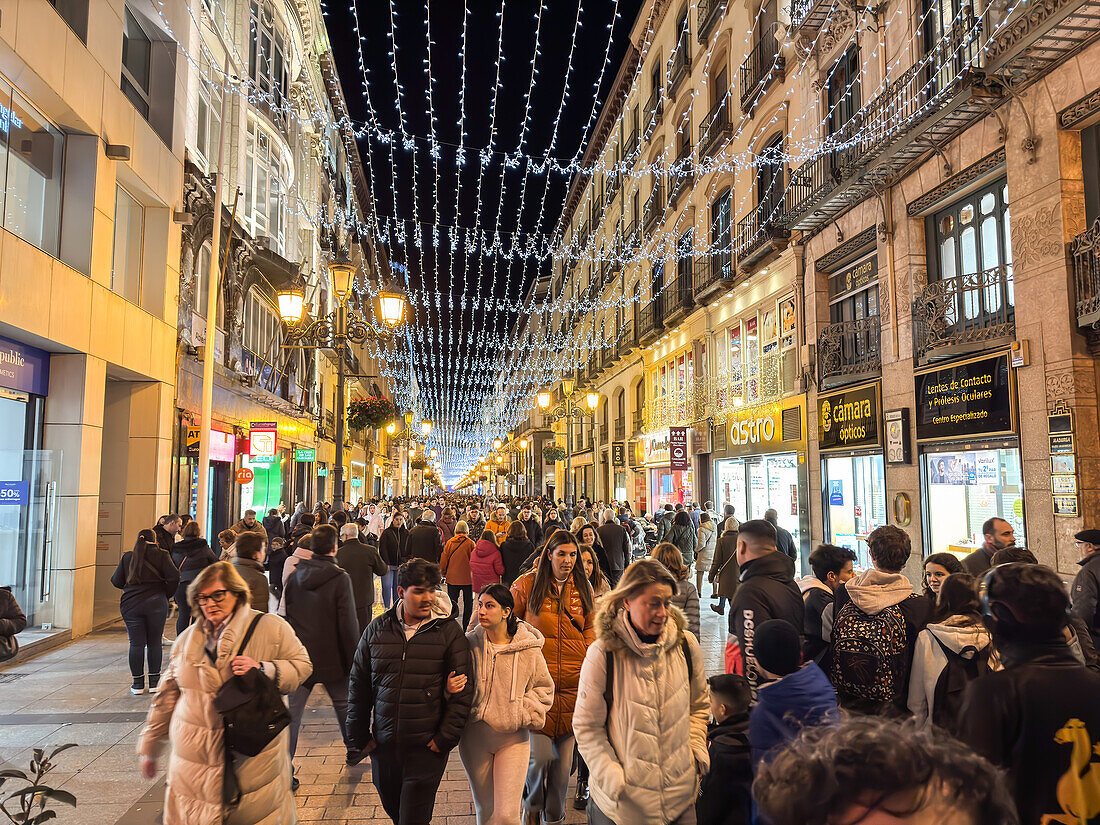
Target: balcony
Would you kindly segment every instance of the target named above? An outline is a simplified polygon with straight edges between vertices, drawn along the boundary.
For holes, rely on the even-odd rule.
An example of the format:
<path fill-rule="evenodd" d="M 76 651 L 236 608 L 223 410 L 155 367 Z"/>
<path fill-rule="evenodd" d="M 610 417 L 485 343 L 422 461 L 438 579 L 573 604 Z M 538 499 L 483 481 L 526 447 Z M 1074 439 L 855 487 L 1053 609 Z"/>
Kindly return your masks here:
<path fill-rule="evenodd" d="M 699 0 L 697 12 L 698 28 L 698 41 L 702 44 L 708 43 L 710 34 L 726 11 L 727 0 Z"/>
<path fill-rule="evenodd" d="M 817 32 L 822 28 L 838 7 L 835 0 L 790 0 L 789 13 L 791 21 L 791 31 L 803 36 L 804 41 L 808 41 L 812 44 Z"/>
<path fill-rule="evenodd" d="M 673 100 L 680 85 L 690 72 L 691 62 L 690 33 L 686 27 L 681 33 L 675 50 L 669 62 L 668 97 Z"/>
<path fill-rule="evenodd" d="M 636 410 L 632 416 L 632 431 L 634 435 L 641 435 L 644 431 L 644 414 L 642 410 Z"/>
<path fill-rule="evenodd" d="M 998 87 L 985 85 L 980 65 L 981 50 L 979 25 L 967 6 L 963 8 L 947 39 L 934 52 L 904 72 L 864 106 L 829 141 L 843 150 L 826 152 L 809 160 L 793 172 L 787 194 L 787 225 L 788 229 L 816 230 L 842 212 L 903 175 L 936 146 L 942 146 L 986 113 L 1001 95 Z"/>
<path fill-rule="evenodd" d="M 633 320 L 627 320 L 622 326 L 617 343 L 617 357 L 621 359 L 625 358 L 629 353 L 637 347 L 637 340 Z"/>
<path fill-rule="evenodd" d="M 610 173 L 606 176 L 604 186 L 603 201 L 605 208 L 610 207 L 614 201 L 617 194 L 620 182 L 620 176 L 616 174 Z"/>
<path fill-rule="evenodd" d="M 646 202 L 644 209 L 643 227 L 645 232 L 649 232 L 658 224 L 663 216 L 666 204 L 665 202 L 664 187 L 663 181 L 659 181 Z"/>
<path fill-rule="evenodd" d="M 742 112 L 748 112 L 755 100 L 777 79 L 781 82 L 785 76 L 785 58 L 779 54 L 778 42 L 776 38 L 777 24 L 773 24 L 761 31 L 750 53 L 740 67 L 740 98 Z"/>
<path fill-rule="evenodd" d="M 729 93 L 724 93 L 722 98 L 708 113 L 699 127 L 699 139 L 698 143 L 700 159 L 711 156 L 721 150 L 733 134 L 733 126 L 730 114 L 730 104 Z"/>
<path fill-rule="evenodd" d="M 1077 53 L 1100 35 L 1100 0 L 1068 0 L 1068 2 L 1014 3 L 1013 11 L 1003 23 L 997 17 L 992 20 L 991 35 L 986 45 L 985 68 L 988 73 L 1007 77 L 1016 89 L 1022 89 L 1034 80 L 1045 75 Z"/>
<path fill-rule="evenodd" d="M 694 260 L 690 259 L 682 259 L 677 262 L 678 266 L 678 273 L 675 280 L 663 293 L 663 318 L 666 327 L 671 327 L 688 313 L 694 306 L 693 280 Z"/>
<path fill-rule="evenodd" d="M 628 226 L 622 240 L 623 251 L 625 255 L 632 255 L 638 250 L 642 233 L 638 220 L 633 220 Z"/>
<path fill-rule="evenodd" d="M 643 135 L 644 139 L 648 140 L 652 135 L 660 121 L 664 109 L 663 100 L 660 89 L 654 89 L 644 108 L 643 119 L 644 126 Z"/>
<path fill-rule="evenodd" d="M 636 128 L 630 132 L 623 146 L 622 156 L 622 160 L 627 163 L 631 163 L 638 151 L 640 139 Z"/>
<path fill-rule="evenodd" d="M 656 340 L 664 330 L 662 311 L 661 296 L 657 295 L 647 305 L 642 307 L 639 312 L 638 333 L 638 339 L 639 345 L 644 346 Z"/>
<path fill-rule="evenodd" d="M 928 284 L 915 299 L 913 305 L 914 340 L 917 357 L 922 364 L 987 348 L 991 342 L 1007 341 L 1015 338 L 1014 301 L 1012 270 L 1010 265 L 941 280 Z"/>
<path fill-rule="evenodd" d="M 744 271 L 748 271 L 756 264 L 770 255 L 786 248 L 790 233 L 784 226 L 784 213 L 782 201 L 777 194 L 775 201 L 768 199 L 761 203 L 746 217 L 737 223 L 736 247 L 739 267 Z"/>
<path fill-rule="evenodd" d="M 598 358 L 599 368 L 602 371 L 609 369 L 613 364 L 615 360 L 615 353 L 613 347 L 603 347 L 599 352 Z"/>
<path fill-rule="evenodd" d="M 694 271 L 694 285 L 695 301 L 702 306 L 710 298 L 732 288 L 734 284 L 735 270 L 731 251 L 727 249 L 702 256 L 696 260 Z"/>
<path fill-rule="evenodd" d="M 817 361 L 819 384 L 822 389 L 877 376 L 881 371 L 880 332 L 880 320 L 878 314 L 856 320 L 831 324 L 823 328 L 817 341 Z"/>
<path fill-rule="evenodd" d="M 1096 220 L 1090 228 L 1076 237 L 1070 244 L 1070 251 L 1075 292 L 1077 324 L 1085 333 L 1090 354 L 1100 354 L 1100 280 L 1100 220 Z"/>
<path fill-rule="evenodd" d="M 624 440 L 626 436 L 626 423 L 624 419 L 617 419 L 615 423 L 614 430 L 616 440 Z"/>
<path fill-rule="evenodd" d="M 691 185 L 694 181 L 694 172 L 691 161 L 692 149 L 691 144 L 685 144 L 680 150 L 676 158 L 674 169 L 678 170 L 672 173 L 670 183 L 670 205 L 675 205 L 680 196 L 691 189 Z"/>
<path fill-rule="evenodd" d="M 609 425 L 605 424 L 599 425 L 599 436 L 601 444 L 607 444 L 609 440 L 610 431 L 609 430 Z"/>

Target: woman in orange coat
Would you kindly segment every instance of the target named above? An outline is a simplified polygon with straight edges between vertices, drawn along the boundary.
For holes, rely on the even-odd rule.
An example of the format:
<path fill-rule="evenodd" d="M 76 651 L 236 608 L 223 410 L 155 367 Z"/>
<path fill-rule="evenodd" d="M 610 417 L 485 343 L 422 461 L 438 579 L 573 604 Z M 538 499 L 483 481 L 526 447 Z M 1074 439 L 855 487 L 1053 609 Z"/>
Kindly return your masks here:
<path fill-rule="evenodd" d="M 566 794 L 574 747 L 572 717 L 582 664 L 588 647 L 594 640 L 594 602 L 592 590 L 586 578 L 575 536 L 560 529 L 546 540 L 535 569 L 518 577 L 511 589 L 515 602 L 514 615 L 534 626 L 546 638 L 542 651 L 555 685 L 554 700 L 544 728 L 531 736 L 531 755 L 525 789 L 523 808 L 526 822 L 541 821 L 547 825 L 564 822 Z"/>
<path fill-rule="evenodd" d="M 463 598 L 462 628 L 466 628 L 469 624 L 472 613 L 472 582 L 470 558 L 475 546 L 468 534 L 469 527 L 465 521 L 459 521 L 455 526 L 455 533 L 446 543 L 441 556 L 441 572 L 446 580 L 447 590 L 452 606 L 452 616 L 457 616 L 459 595 Z"/>

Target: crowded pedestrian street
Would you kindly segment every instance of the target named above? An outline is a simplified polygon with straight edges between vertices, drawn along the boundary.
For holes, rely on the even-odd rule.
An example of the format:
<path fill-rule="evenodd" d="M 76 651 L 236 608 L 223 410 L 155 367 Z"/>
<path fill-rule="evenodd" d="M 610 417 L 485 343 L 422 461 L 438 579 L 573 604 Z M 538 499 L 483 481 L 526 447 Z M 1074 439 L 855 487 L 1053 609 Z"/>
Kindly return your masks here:
<path fill-rule="evenodd" d="M 0 770 L 26 769 L 35 748 L 47 749 L 70 742 L 78 747 L 60 754 L 49 784 L 75 794 L 77 808 L 59 807 L 57 825 L 162 825 L 165 789 L 163 770 L 152 781 L 142 780 L 137 771 L 136 746 L 151 697 L 130 695 L 127 681 L 119 676 L 126 671 L 127 645 L 125 630 L 120 626 L 91 634 L 78 641 L 47 652 L 23 664 L 0 669 Z M 336 824 L 389 823 L 371 779 L 369 764 L 346 767 L 340 732 L 322 691 L 313 694 L 302 723 L 297 762 L 301 784 L 295 796 L 298 821 Z M 432 822 L 438 825 L 475 825 L 471 790 L 456 749 L 452 754 L 440 786 Z M 707 673 L 721 673 L 726 621 L 711 611 L 703 609 L 700 639 Z M 585 811 L 568 808 L 566 823 L 586 823 Z M 570 800 L 575 789 L 575 778 L 570 784 Z"/>

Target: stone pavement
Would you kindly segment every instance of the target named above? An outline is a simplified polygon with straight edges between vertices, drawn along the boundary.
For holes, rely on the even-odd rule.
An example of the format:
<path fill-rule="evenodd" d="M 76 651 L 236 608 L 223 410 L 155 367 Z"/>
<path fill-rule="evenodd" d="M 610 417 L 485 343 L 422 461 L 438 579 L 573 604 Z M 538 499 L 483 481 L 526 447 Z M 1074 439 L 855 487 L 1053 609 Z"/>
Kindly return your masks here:
<path fill-rule="evenodd" d="M 153 825 L 159 823 L 164 789 L 163 774 L 153 783 L 140 778 L 134 749 L 149 702 L 149 696 L 130 696 L 126 655 L 128 642 L 121 626 L 86 637 L 0 672 L 0 769 L 15 767 L 26 770 L 34 748 L 74 743 L 79 746 L 59 755 L 57 769 L 49 775 L 50 783 L 74 794 L 79 802 L 75 810 L 61 806 L 56 822 L 60 825 Z M 369 760 L 354 768 L 346 767 L 336 722 L 322 687 L 315 689 L 304 718 L 296 764 L 301 785 L 296 795 L 299 819 L 304 822 L 349 823 L 388 823 L 370 778 Z M 471 793 L 456 749 L 453 753 L 438 794 L 433 823 L 475 824 Z M 708 676 L 722 670 L 726 622 L 708 608 L 709 598 L 702 603 L 702 646 Z M 568 809 L 568 823 L 584 823 L 584 813 Z"/>

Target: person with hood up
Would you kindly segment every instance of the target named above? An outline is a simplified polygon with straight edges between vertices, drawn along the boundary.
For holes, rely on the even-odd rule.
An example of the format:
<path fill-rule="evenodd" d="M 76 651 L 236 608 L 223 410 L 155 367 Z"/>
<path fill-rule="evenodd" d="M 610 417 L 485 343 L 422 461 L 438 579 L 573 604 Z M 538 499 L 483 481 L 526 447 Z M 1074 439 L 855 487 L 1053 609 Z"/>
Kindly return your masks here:
<path fill-rule="evenodd" d="M 734 674 L 717 674 L 708 680 L 712 722 L 707 727 L 707 741 L 711 764 L 710 770 L 702 779 L 696 810 L 698 825 L 750 825 L 752 813 L 751 787 L 753 779 L 753 769 L 748 735 L 749 709 L 751 694 L 747 680 L 742 676 Z"/>
<path fill-rule="evenodd" d="M 186 594 L 189 585 L 203 569 L 218 560 L 207 542 L 200 534 L 200 528 L 197 522 L 191 520 L 182 531 L 183 538 L 174 544 L 170 552 L 172 560 L 179 571 L 180 580 L 175 592 L 174 599 L 178 609 L 176 628 L 177 637 L 190 623 L 192 618 Z"/>
<path fill-rule="evenodd" d="M 385 521 L 385 514 L 379 506 L 373 503 L 368 505 L 366 518 L 367 522 L 366 532 L 369 537 L 373 537 L 376 543 L 380 540 L 381 535 L 386 526 Z"/>
<path fill-rule="evenodd" d="M 397 570 L 407 556 L 407 547 L 409 531 L 405 526 L 405 515 L 399 511 L 395 511 L 388 525 L 381 535 L 379 543 L 379 551 L 382 559 L 388 567 L 388 572 L 382 576 L 381 581 L 383 602 L 387 611 L 397 600 Z"/>
<path fill-rule="evenodd" d="M 370 753 L 373 781 L 387 815 L 399 825 L 427 825 L 431 821 L 437 792 L 451 749 L 457 745 L 469 714 L 473 691 L 469 646 L 461 627 L 451 619 L 451 601 L 438 589 L 442 578 L 438 566 L 418 557 L 398 568 L 398 602 L 370 623 L 356 649 L 350 675 L 347 732 L 351 745 L 361 754 Z M 463 675 L 469 680 L 465 687 L 455 683 Z"/>
<path fill-rule="evenodd" d="M 761 519 L 742 522 L 738 531 L 736 557 L 740 570 L 741 582 L 732 600 L 728 626 L 729 632 L 725 654 L 727 672 L 740 673 L 746 676 L 754 694 L 768 678 L 759 667 L 756 659 L 755 628 L 769 619 L 784 619 L 796 628 L 802 628 L 804 620 L 804 606 L 801 594 L 793 579 L 793 564 L 790 558 L 777 551 L 775 527 Z"/>
<path fill-rule="evenodd" d="M 501 582 L 505 570 L 500 550 L 496 543 L 495 534 L 485 529 L 476 544 L 470 558 L 472 588 L 478 593 L 489 584 Z"/>
<path fill-rule="evenodd" d="M 538 630 L 514 616 L 514 600 L 508 588 L 501 584 L 490 584 L 479 592 L 476 626 L 465 635 L 470 646 L 474 684 L 474 694 L 469 719 L 459 744 L 460 756 L 473 793 L 478 825 L 520 825 L 520 806 L 530 753 L 530 732 L 542 728 L 552 704 L 554 684 L 541 651 L 545 640 Z"/>
<path fill-rule="evenodd" d="M 264 541 L 257 533 L 244 533 L 238 537 L 235 546 L 235 556 L 229 561 L 248 586 L 250 594 L 250 605 L 252 609 L 262 613 L 269 612 L 269 595 L 268 580 L 264 573 L 263 564 L 265 554 Z"/>
<path fill-rule="evenodd" d="M 892 524 L 874 529 L 866 540 L 873 566 L 837 589 L 831 633 L 832 655 L 830 673 L 841 707 L 855 712 L 891 716 L 906 716 L 910 673 L 917 636 L 927 623 L 932 608 L 926 597 L 915 595 L 908 579 L 900 572 L 911 554 L 910 539 L 904 531 Z"/>
<path fill-rule="evenodd" d="M 708 573 L 712 564 L 717 541 L 717 528 L 708 511 L 703 511 L 700 515 L 700 526 L 696 536 L 697 542 L 695 564 L 695 574 L 696 590 L 701 596 L 703 579 Z"/>
<path fill-rule="evenodd" d="M 453 509 L 448 506 L 442 509 L 441 515 L 438 516 L 436 522 L 442 534 L 442 539 L 444 546 L 454 537 L 457 520 Z"/>
<path fill-rule="evenodd" d="M 434 512 L 429 508 L 421 510 L 420 518 L 409 531 L 406 546 L 406 554 L 402 561 L 406 561 L 412 558 L 421 558 L 438 565 L 441 559 L 443 549 L 442 534 L 439 528 L 434 522 L 435 518 Z"/>
<path fill-rule="evenodd" d="M 277 508 L 270 508 L 267 515 L 262 519 L 262 525 L 267 535 L 269 541 L 274 538 L 286 538 L 285 526 L 281 514 Z"/>
<path fill-rule="evenodd" d="M 545 825 L 565 822 L 565 801 L 575 742 L 573 734 L 573 713 L 585 651 L 594 639 L 593 621 L 595 612 L 592 590 L 585 576 L 576 540 L 570 532 L 560 530 L 550 535 L 539 553 L 535 568 L 519 577 L 510 589 L 516 604 L 515 615 L 535 627 L 546 638 L 542 651 L 555 686 L 554 700 L 543 729 L 531 735 L 531 754 L 524 794 L 523 808 L 527 823 L 537 822 L 540 814 Z"/>
<path fill-rule="evenodd" d="M 962 666 L 955 669 L 971 680 L 989 671 L 992 637 L 982 622 L 975 579 L 967 573 L 953 573 L 940 582 L 936 606 L 930 622 L 918 635 L 910 674 L 908 706 L 918 727 L 930 727 L 934 724 L 955 734 L 959 707 L 965 683 L 957 685 L 941 684 L 941 677 L 951 658 Z"/>
<path fill-rule="evenodd" d="M 463 601 L 461 625 L 465 629 L 469 624 L 473 609 L 471 556 L 475 546 L 468 534 L 468 527 L 465 522 L 456 522 L 454 535 L 445 545 L 441 560 L 441 570 L 447 585 L 447 594 L 452 603 L 453 615 L 457 617 L 459 596 Z"/>
<path fill-rule="evenodd" d="M 654 558 L 643 558 L 629 565 L 616 588 L 602 598 L 597 617 L 597 638 L 585 654 L 573 723 L 579 751 L 590 768 L 588 820 L 592 825 L 695 823 L 695 806 L 700 777 L 709 773 L 710 761 L 706 738 L 709 709 L 703 659 L 697 639 L 688 629 L 683 614 L 671 604 L 677 584 L 667 569 Z"/>
<path fill-rule="evenodd" d="M 335 712 L 347 752 L 347 762 L 352 765 L 358 761 L 358 751 L 350 745 L 347 733 L 348 679 L 360 634 L 351 578 L 336 562 L 337 532 L 331 525 L 319 525 L 312 533 L 312 557 L 301 561 L 287 580 L 284 591 L 286 618 L 305 647 L 313 666 L 312 674 L 290 696 L 291 727 L 289 749 L 292 759 L 295 754 L 302 717 L 309 695 L 317 684 L 323 685 Z"/>
<path fill-rule="evenodd" d="M 162 823 L 166 825 L 272 825 L 296 822 L 287 732 L 280 731 L 255 757 L 233 754 L 232 771 L 240 796 L 236 804 L 228 804 L 223 789 L 227 758 L 223 718 L 214 705 L 218 690 L 229 680 L 258 668 L 282 695 L 293 692 L 312 672 L 307 651 L 284 619 L 250 610 L 248 587 L 228 562 L 219 562 L 205 568 L 193 582 L 187 593 L 196 619 L 174 643 L 162 685 L 150 709 L 137 746 L 140 770 L 144 779 L 155 779 L 158 759 L 167 749 L 169 753 Z M 249 627 L 254 631 L 243 646 Z"/>
<path fill-rule="evenodd" d="M 822 543 L 810 554 L 809 563 L 813 574 L 798 580 L 798 586 L 802 593 L 805 607 L 803 631 L 804 637 L 803 653 L 806 660 L 817 660 L 828 647 L 828 639 L 824 636 L 822 614 L 827 608 L 831 610 L 837 588 L 854 577 L 854 563 L 857 559 L 856 552 L 848 548 Z"/>
<path fill-rule="evenodd" d="M 755 645 L 758 665 L 769 681 L 758 689 L 757 700 L 750 713 L 749 732 L 754 772 L 771 759 L 780 748 L 794 739 L 803 728 L 839 719 L 836 694 L 824 671 L 813 661 L 803 664 L 801 639 L 798 628 L 781 619 L 772 619 L 757 625 Z"/>
<path fill-rule="evenodd" d="M 527 530 L 519 520 L 510 523 L 507 529 L 507 536 L 499 546 L 499 550 L 504 568 L 502 576 L 502 582 L 509 587 L 518 578 L 525 562 L 535 551 L 536 547 L 529 539 Z"/>

